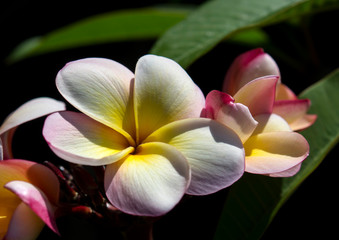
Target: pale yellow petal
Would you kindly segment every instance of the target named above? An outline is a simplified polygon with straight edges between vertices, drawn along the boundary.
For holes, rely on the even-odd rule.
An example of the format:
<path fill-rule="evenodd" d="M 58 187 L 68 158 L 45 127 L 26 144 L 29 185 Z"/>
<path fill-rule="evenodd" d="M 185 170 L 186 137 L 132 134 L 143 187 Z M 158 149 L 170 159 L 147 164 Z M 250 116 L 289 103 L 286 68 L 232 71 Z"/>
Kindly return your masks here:
<path fill-rule="evenodd" d="M 147 136 L 160 127 L 175 120 L 194 117 L 200 117 L 201 112 L 205 105 L 205 99 L 203 94 L 197 85 L 192 80 L 186 72 L 175 62 L 167 58 L 151 55 L 147 55 L 139 59 L 136 67 L 135 78 L 135 104 L 138 133 L 138 142 L 142 142 Z"/>

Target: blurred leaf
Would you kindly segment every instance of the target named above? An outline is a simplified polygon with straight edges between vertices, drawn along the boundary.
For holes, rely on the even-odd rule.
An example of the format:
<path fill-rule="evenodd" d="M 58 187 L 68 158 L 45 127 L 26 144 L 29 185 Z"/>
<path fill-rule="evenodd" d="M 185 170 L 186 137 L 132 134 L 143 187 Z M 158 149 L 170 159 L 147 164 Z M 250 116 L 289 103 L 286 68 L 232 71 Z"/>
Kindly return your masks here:
<path fill-rule="evenodd" d="M 176 61 L 184 67 L 188 66 L 201 56 L 207 52 L 224 39 L 226 39 L 238 32 L 251 28 L 265 26 L 306 14 L 327 10 L 339 7 L 339 0 L 242 0 L 233 1 L 231 0 L 214 0 L 207 2 L 194 12 L 186 19 L 167 31 L 156 43 L 151 51 L 152 53 L 162 55 L 170 58 Z"/>
<path fill-rule="evenodd" d="M 124 41 L 155 38 L 158 37 L 169 28 L 184 19 L 192 9 L 191 7 L 166 7 L 160 8 L 149 8 L 126 10 L 117 11 L 91 17 L 53 31 L 44 36 L 31 38 L 25 41 L 21 44 L 12 52 L 8 58 L 8 62 L 15 62 L 31 56 L 72 48 L 110 42 L 120 41 Z"/>
<path fill-rule="evenodd" d="M 221 239 L 259 239 L 281 206 L 297 188 L 305 178 L 311 174 L 322 161 L 330 150 L 337 144 L 339 137 L 339 111 L 336 111 L 339 100 L 339 96 L 337 90 L 339 87 L 339 69 L 333 73 L 304 91 L 300 97 L 311 99 L 312 105 L 310 112 L 317 114 L 318 118 L 315 124 L 302 133 L 308 141 L 310 146 L 310 155 L 303 163 L 300 172 L 291 178 L 272 178 L 264 176 L 249 174 L 245 174 L 242 179 L 232 186 L 228 197 L 225 203 L 214 240 Z"/>
<path fill-rule="evenodd" d="M 268 44 L 270 39 L 267 33 L 262 30 L 259 28 L 252 28 L 254 29 L 250 29 L 238 32 L 231 36 L 228 41 L 251 47 L 262 46 L 266 45 Z"/>

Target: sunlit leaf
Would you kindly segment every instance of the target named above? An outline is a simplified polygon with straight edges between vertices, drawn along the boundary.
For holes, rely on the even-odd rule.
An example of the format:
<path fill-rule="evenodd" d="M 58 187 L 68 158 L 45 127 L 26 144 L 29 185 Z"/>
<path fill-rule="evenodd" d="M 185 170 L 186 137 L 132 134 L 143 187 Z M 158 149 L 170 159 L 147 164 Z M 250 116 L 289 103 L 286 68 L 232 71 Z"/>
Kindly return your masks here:
<path fill-rule="evenodd" d="M 335 0 L 240 0 L 235 1 L 229 0 L 215 0 L 213 1 L 208 1 L 195 11 L 186 19 L 170 29 L 160 38 L 151 51 L 153 53 L 168 57 L 176 61 L 184 67 L 188 66 L 211 49 L 221 41 L 230 37 L 236 33 L 250 28 L 266 26 L 272 24 L 294 17 L 335 8 L 339 8 L 339 1 Z"/>
<path fill-rule="evenodd" d="M 318 115 L 318 119 L 314 125 L 308 129 L 302 132 L 308 141 L 310 146 L 310 155 L 303 163 L 300 172 L 292 178 L 273 178 L 251 174 L 247 174 L 238 182 L 232 186 L 228 197 L 225 203 L 221 218 L 216 232 L 215 239 L 258 239 L 262 234 L 282 205 L 297 188 L 306 177 L 310 175 L 323 160 L 327 154 L 337 143 L 339 139 L 339 111 L 335 111 L 339 98 L 337 90 L 339 87 L 339 69 L 333 73 L 307 89 L 301 94 L 300 98 L 309 98 L 312 102 L 310 112 Z"/>

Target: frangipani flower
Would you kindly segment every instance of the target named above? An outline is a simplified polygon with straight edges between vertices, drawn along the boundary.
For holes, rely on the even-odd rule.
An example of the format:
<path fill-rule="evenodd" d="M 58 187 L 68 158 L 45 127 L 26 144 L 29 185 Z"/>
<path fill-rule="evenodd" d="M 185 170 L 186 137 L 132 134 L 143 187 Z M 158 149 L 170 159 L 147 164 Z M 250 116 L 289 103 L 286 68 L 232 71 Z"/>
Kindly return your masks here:
<path fill-rule="evenodd" d="M 285 85 L 280 80 L 280 72 L 278 66 L 271 56 L 266 53 L 261 49 L 255 49 L 250 51 L 249 51 L 242 54 L 235 59 L 227 73 L 224 82 L 223 91 L 233 96 L 241 88 L 249 82 L 255 79 L 265 76 L 279 76 L 275 98 L 276 98 L 273 109 L 273 113 L 283 117 L 294 131 L 302 130 L 312 125 L 316 119 L 316 115 L 306 114 L 310 106 L 310 101 L 307 99 L 300 99 Z"/>
<path fill-rule="evenodd" d="M 33 240 L 38 236 L 45 224 L 56 233 L 58 234 L 58 231 L 55 220 L 55 211 L 59 196 L 59 183 L 57 178 L 51 170 L 40 164 L 24 160 L 12 159 L 0 162 L 0 239 L 12 240 L 22 239 Z"/>
<path fill-rule="evenodd" d="M 4 160 L 13 158 L 11 146 L 13 136 L 15 131 L 18 126 L 24 123 L 32 120 L 52 113 L 57 111 L 61 111 L 65 110 L 65 105 L 63 102 L 57 101 L 53 99 L 45 97 L 41 97 L 39 98 L 33 99 L 29 101 L 22 105 L 8 116 L 0 127 L 0 160 Z"/>
<path fill-rule="evenodd" d="M 61 112 L 50 115 L 46 120 L 43 131 L 43 135 L 51 148 L 61 158 L 74 163 L 86 165 L 107 165 L 105 171 L 105 188 L 107 197 L 114 206 L 127 213 L 136 215 L 157 216 L 168 212 L 176 205 L 185 193 L 193 195 L 203 195 L 215 192 L 230 185 L 242 176 L 244 169 L 244 150 L 240 139 L 232 130 L 213 120 L 200 118 L 201 111 L 205 105 L 205 99 L 201 91 L 178 64 L 167 58 L 151 55 L 146 55 L 137 62 L 135 75 L 124 66 L 112 60 L 97 58 L 84 59 L 68 63 L 58 74 L 56 80 L 57 87 L 66 100 L 83 113 Z"/>
<path fill-rule="evenodd" d="M 283 118 L 276 114 L 272 113 L 275 95 L 275 88 L 278 80 L 278 76 L 269 76 L 258 78 L 245 84 L 233 97 L 225 93 L 217 91 L 212 91 L 207 95 L 206 102 L 205 116 L 212 119 L 218 120 L 235 131 L 240 137 L 244 145 L 246 155 L 245 160 L 245 171 L 252 173 L 280 177 L 292 176 L 299 171 L 301 162 L 308 156 L 309 150 L 309 146 L 305 138 L 291 129 L 289 125 Z"/>
<path fill-rule="evenodd" d="M 35 239 L 46 223 L 54 232 L 58 233 L 54 218 L 55 206 L 58 200 L 59 192 L 59 183 L 57 178 L 50 169 L 44 166 L 30 161 L 11 159 L 13 155 L 12 153 L 11 146 L 13 135 L 17 127 L 21 124 L 56 111 L 61 111 L 65 109 L 65 104 L 50 98 L 41 97 L 31 100 L 21 106 L 8 116 L 0 127 L 0 160 L 7 160 L 5 161 L 0 161 L 0 239 L 15 239 Z"/>

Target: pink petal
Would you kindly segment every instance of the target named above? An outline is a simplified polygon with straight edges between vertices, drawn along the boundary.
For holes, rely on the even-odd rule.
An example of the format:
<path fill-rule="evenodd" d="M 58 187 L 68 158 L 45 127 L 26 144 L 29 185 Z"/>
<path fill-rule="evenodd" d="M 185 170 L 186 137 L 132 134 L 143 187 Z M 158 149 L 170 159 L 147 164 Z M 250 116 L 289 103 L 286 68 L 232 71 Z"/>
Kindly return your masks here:
<path fill-rule="evenodd" d="M 275 97 L 275 93 L 276 85 L 278 81 L 279 77 L 277 76 L 266 76 L 264 77 L 258 78 L 248 83 L 239 90 L 234 96 L 235 102 L 243 104 L 248 107 L 253 117 L 259 114 L 272 113 Z"/>
<path fill-rule="evenodd" d="M 27 182 L 21 181 L 11 181 L 5 185 L 5 189 L 6 188 L 14 193 L 42 219 L 46 224 L 46 225 L 56 233 L 58 233 L 57 225 L 56 225 L 54 213 L 55 213 L 55 209 L 48 199 L 46 195 L 39 189 L 33 185 Z"/>
<path fill-rule="evenodd" d="M 228 71 L 225 78 L 223 87 L 223 91 L 233 96 L 238 90 L 249 82 L 257 78 L 269 75 L 275 75 L 280 76 L 279 68 L 271 56 L 266 53 L 264 53 L 263 49 L 258 48 L 258 49 L 251 50 L 242 54 L 235 59 Z"/>
<path fill-rule="evenodd" d="M 266 132 L 252 137 L 244 144 L 246 155 L 245 162 L 246 160 L 246 166 L 245 171 L 258 174 L 270 174 L 282 172 L 290 169 L 301 163 L 309 154 L 309 146 L 307 140 L 301 135 L 295 132 L 276 131 L 278 132 Z"/>
<path fill-rule="evenodd" d="M 234 99 L 230 95 L 214 90 L 209 93 L 206 98 L 206 116 L 210 118 L 218 121 L 235 131 L 240 138 L 243 143 L 250 137 L 257 125 L 257 123 L 252 116 L 248 108 L 242 104 L 238 103 L 234 103 Z"/>
<path fill-rule="evenodd" d="M 3 148 L 3 159 L 8 159 L 13 158 L 11 148 L 11 144 L 13 135 L 16 128 L 20 125 L 24 123 L 32 120 L 52 113 L 57 111 L 61 111 L 65 110 L 65 105 L 63 102 L 57 101 L 51 98 L 43 97 L 39 98 L 33 99 L 29 101 L 22 105 L 8 116 L 3 123 L 0 128 L 0 136 L 2 140 Z"/>
<path fill-rule="evenodd" d="M 273 109 L 273 113 L 279 115 L 285 119 L 288 123 L 290 123 L 298 119 L 304 115 L 305 115 L 308 110 L 310 106 L 310 100 L 306 99 L 302 99 L 304 100 L 285 100 L 275 101 Z"/>
<path fill-rule="evenodd" d="M 10 159 L 11 160 L 1 161 L 0 163 L 0 197 L 5 196 L 8 191 L 2 188 L 2 186 L 11 181 L 17 180 L 29 182 L 36 186 L 44 192 L 53 203 L 57 203 L 59 198 L 59 182 L 57 178 L 51 170 L 43 165 L 33 162 L 24 160 Z"/>
<path fill-rule="evenodd" d="M 274 113 L 284 118 L 289 124 L 294 131 L 301 130 L 307 128 L 307 127 L 312 125 L 316 119 L 316 115 L 311 115 L 305 116 L 308 114 L 306 114 L 310 106 L 310 100 L 306 99 L 300 100 L 296 99 L 298 100 L 283 100 L 277 101 L 274 103 L 273 112 Z"/>

